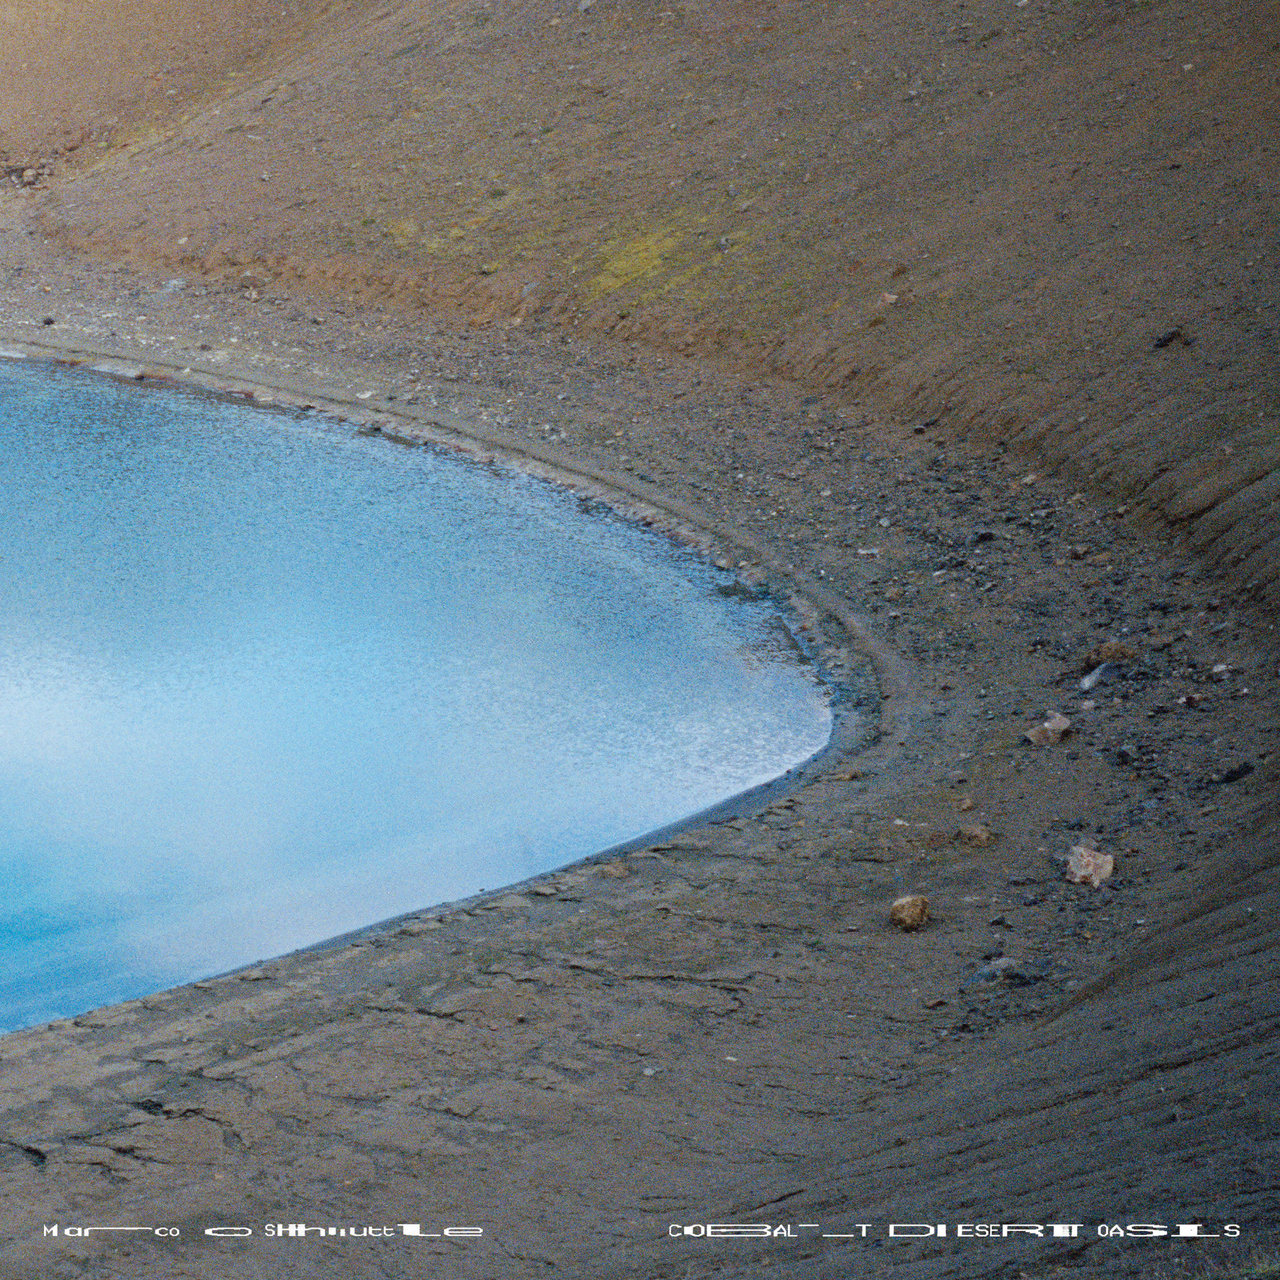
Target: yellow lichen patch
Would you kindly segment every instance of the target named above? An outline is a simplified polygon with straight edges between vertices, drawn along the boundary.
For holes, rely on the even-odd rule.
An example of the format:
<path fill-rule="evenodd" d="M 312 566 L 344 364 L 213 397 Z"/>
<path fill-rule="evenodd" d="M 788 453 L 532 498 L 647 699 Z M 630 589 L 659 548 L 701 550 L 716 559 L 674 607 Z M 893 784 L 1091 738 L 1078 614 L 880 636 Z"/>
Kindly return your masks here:
<path fill-rule="evenodd" d="M 417 242 L 420 231 L 420 226 L 416 220 L 411 218 L 398 218 L 389 220 L 386 224 L 386 229 L 398 247 L 407 247 Z"/>
<path fill-rule="evenodd" d="M 660 292 L 664 294 L 674 293 L 689 294 L 687 286 L 713 263 L 709 261 L 700 261 L 670 277 L 661 287 Z"/>
<path fill-rule="evenodd" d="M 611 294 L 625 291 L 631 300 L 641 304 L 661 299 L 681 298 L 692 305 L 716 305 L 722 300 L 754 292 L 759 286 L 757 266 L 751 250 L 760 233 L 754 226 L 746 225 L 731 211 L 723 208 L 717 213 L 676 210 L 665 222 L 645 229 L 632 229 L 604 240 L 584 290 L 588 300 L 593 302 Z"/>
<path fill-rule="evenodd" d="M 130 160 L 142 151 L 170 139 L 173 135 L 172 130 L 162 130 L 149 122 L 140 122 L 128 128 L 117 129 L 99 143 L 99 149 L 104 152 L 89 168 L 91 172 L 100 169 L 108 164 L 121 159 Z"/>
<path fill-rule="evenodd" d="M 588 284 L 588 297 L 593 300 L 620 289 L 654 282 L 674 265 L 672 261 L 687 238 L 687 230 L 676 226 L 659 227 L 620 243 L 616 241 L 608 243 L 600 268 Z"/>

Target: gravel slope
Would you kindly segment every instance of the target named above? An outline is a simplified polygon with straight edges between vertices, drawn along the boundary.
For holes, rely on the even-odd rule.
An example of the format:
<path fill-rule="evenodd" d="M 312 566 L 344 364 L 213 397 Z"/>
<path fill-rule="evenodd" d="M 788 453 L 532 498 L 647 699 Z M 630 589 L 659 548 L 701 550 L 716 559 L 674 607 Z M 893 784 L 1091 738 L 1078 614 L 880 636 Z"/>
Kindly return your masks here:
<path fill-rule="evenodd" d="M 778 1276 L 1176 1276 L 1277 1251 L 1276 858 L 1280 658 L 1275 641 L 1274 50 L 1274 7 L 1166 3 L 1078 6 L 595 4 L 363 5 L 267 12 L 227 5 L 220 40 L 184 46 L 198 10 L 97 7 L 113 39 L 143 14 L 176 42 L 131 40 L 131 79 L 31 8 L 26 29 L 49 74 L 0 92 L 0 139 L 19 174 L 0 206 L 6 308 L 0 338 L 25 350 L 322 405 L 406 439 L 463 440 L 549 469 L 742 565 L 745 582 L 793 595 L 835 682 L 866 703 L 871 733 L 851 734 L 792 790 L 653 844 L 316 952 L 3 1040 L 0 1274 L 19 1276 Z M 270 1240 L 271 1221 L 463 1223 L 483 1223 L 484 1242 Z M 888 1241 L 890 1221 L 1085 1222 L 1068 1242 Z M 671 1238 L 673 1222 L 878 1223 L 873 1240 Z M 1241 1242 L 1100 1239 L 1097 1222 L 1240 1222 Z M 1117 860 L 1103 889 L 1068 884 L 1061 858 L 1091 839 Z M 182 1236 L 46 1237 L 44 1223 L 176 1225 Z M 928 895 L 936 919 L 915 935 L 890 928 L 887 906 L 904 888 Z M 1073 721 L 1062 742 L 1034 747 L 1022 735 L 1057 709 Z M 1128 651 L 1093 691 L 1078 687 L 1105 642 Z M 228 1221 L 256 1225 L 243 1242 L 203 1236 Z M 153 91 L 180 49 L 177 93 Z M 46 90 L 70 115 L 31 111 Z"/>
<path fill-rule="evenodd" d="M 199 8 L 163 5 L 170 45 L 142 43 L 134 113 L 99 109 L 136 81 L 85 73 L 83 44 L 69 37 L 33 49 L 72 73 L 12 91 L 0 130 L 29 159 L 41 149 L 32 98 L 82 95 L 87 143 L 66 162 L 69 177 L 38 197 L 43 225 L 72 248 L 236 279 L 378 299 L 466 322 L 562 326 L 636 340 L 795 378 L 820 393 L 897 419 L 933 422 L 938 437 L 1010 442 L 1173 525 L 1237 584 L 1276 603 L 1277 503 L 1276 139 L 1280 29 L 1275 4 L 1159 0 L 1076 6 L 991 0 L 929 8 L 907 3 L 591 3 L 585 10 L 553 0 L 452 4 L 405 2 L 270 10 L 231 6 L 212 38 Z M 194 60 L 174 52 L 190 30 L 202 32 Z"/>

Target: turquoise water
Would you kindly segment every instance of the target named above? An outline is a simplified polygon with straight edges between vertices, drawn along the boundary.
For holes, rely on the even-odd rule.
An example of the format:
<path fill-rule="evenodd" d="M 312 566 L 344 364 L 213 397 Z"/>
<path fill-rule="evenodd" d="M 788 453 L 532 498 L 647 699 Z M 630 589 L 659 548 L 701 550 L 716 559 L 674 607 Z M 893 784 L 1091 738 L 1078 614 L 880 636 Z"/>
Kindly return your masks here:
<path fill-rule="evenodd" d="M 140 389 L 79 370 L 0 360 L 0 866 L 7 891 L 0 909 L 0 1029 L 67 1015 L 282 953 L 394 915 L 524 879 L 681 818 L 785 772 L 823 747 L 832 728 L 828 698 L 768 606 L 724 593 L 729 579 L 673 544 L 528 476 L 356 434 L 351 427 L 163 388 Z"/>

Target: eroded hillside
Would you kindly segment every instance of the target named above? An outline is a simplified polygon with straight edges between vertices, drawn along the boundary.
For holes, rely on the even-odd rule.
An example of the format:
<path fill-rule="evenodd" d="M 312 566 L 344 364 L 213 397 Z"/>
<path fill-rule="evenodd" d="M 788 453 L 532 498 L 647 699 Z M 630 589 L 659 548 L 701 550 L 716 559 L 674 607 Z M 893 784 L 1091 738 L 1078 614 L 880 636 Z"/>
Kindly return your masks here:
<path fill-rule="evenodd" d="M 282 291 L 336 289 L 470 323 L 572 326 L 773 372 L 939 430 L 1019 441 L 1121 499 L 1151 505 L 1250 591 L 1271 592 L 1279 574 L 1275 224 L 1280 27 L 1275 6 L 1168 0 L 1081 5 L 991 0 L 953 4 L 593 0 L 431 3 L 408 0 L 335 9 L 233 7 L 217 47 L 204 40 L 201 13 L 185 10 L 168 30 L 134 85 L 134 114 L 66 173 L 35 194 L 46 228 L 76 250 L 230 278 L 260 305 Z M 62 25 L 38 56 L 84 61 L 86 44 Z M 105 80 L 84 90 L 100 122 L 117 83 Z"/>

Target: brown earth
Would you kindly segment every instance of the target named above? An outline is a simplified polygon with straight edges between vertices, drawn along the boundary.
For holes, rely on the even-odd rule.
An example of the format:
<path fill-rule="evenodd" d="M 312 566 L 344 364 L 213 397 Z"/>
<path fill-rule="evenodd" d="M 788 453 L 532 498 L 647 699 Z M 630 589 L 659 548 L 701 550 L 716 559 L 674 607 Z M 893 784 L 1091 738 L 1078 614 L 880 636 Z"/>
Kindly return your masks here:
<path fill-rule="evenodd" d="M 0 209 L 8 342 L 67 359 L 111 353 L 145 371 L 321 403 L 407 439 L 479 440 L 683 530 L 799 602 L 835 683 L 866 703 L 870 738 L 851 732 L 788 793 L 649 846 L 321 951 L 3 1040 L 3 1269 L 14 1276 L 783 1276 L 1182 1275 L 1279 1251 L 1275 797 L 1280 673 L 1268 607 L 1278 601 L 1275 255 L 1277 9 L 1261 5 L 1115 4 L 368 4 L 275 6 L 178 4 L 6 7 L 25 66 L 0 89 L 0 134 L 14 182 Z M 484 1224 L 483 1242 L 271 1241 L 272 1222 Z M 1085 1222 L 1078 1241 L 885 1240 L 891 1222 Z M 1241 1242 L 1099 1239 L 1098 1222 L 1240 1222 Z M 668 1231 L 704 1222 L 813 1223 L 862 1238 L 711 1241 Z M 1099 891 L 1066 883 L 1060 858 L 1090 838 L 1117 857 L 1117 875 Z M 44 1223 L 178 1226 L 181 1238 L 42 1236 Z M 936 919 L 918 934 L 892 931 L 886 909 L 903 888 L 928 894 Z M 1109 640 L 1133 652 L 1096 692 L 1077 688 L 1089 654 Z M 1035 748 L 1021 734 L 1056 709 L 1074 721 L 1064 742 Z M 204 1237 L 206 1225 L 253 1223 L 251 1240 Z"/>
<path fill-rule="evenodd" d="M 278 11 L 240 1 L 208 32 L 207 5 L 94 5 L 100 39 L 41 5 L 9 6 L 32 28 L 27 73 L 8 88 L 0 132 L 15 162 L 39 158 L 77 128 L 98 141 L 39 202 L 41 223 L 70 248 L 293 289 L 319 288 L 494 324 L 549 323 L 653 343 L 780 374 L 895 416 L 936 422 L 939 435 L 1018 442 L 1091 483 L 1161 514 L 1242 583 L 1277 600 L 1275 227 L 1280 28 L 1276 5 L 1172 0 L 1078 4 L 747 3 L 504 3 L 314 3 Z M 198 42 L 196 61 L 175 52 Z"/>

